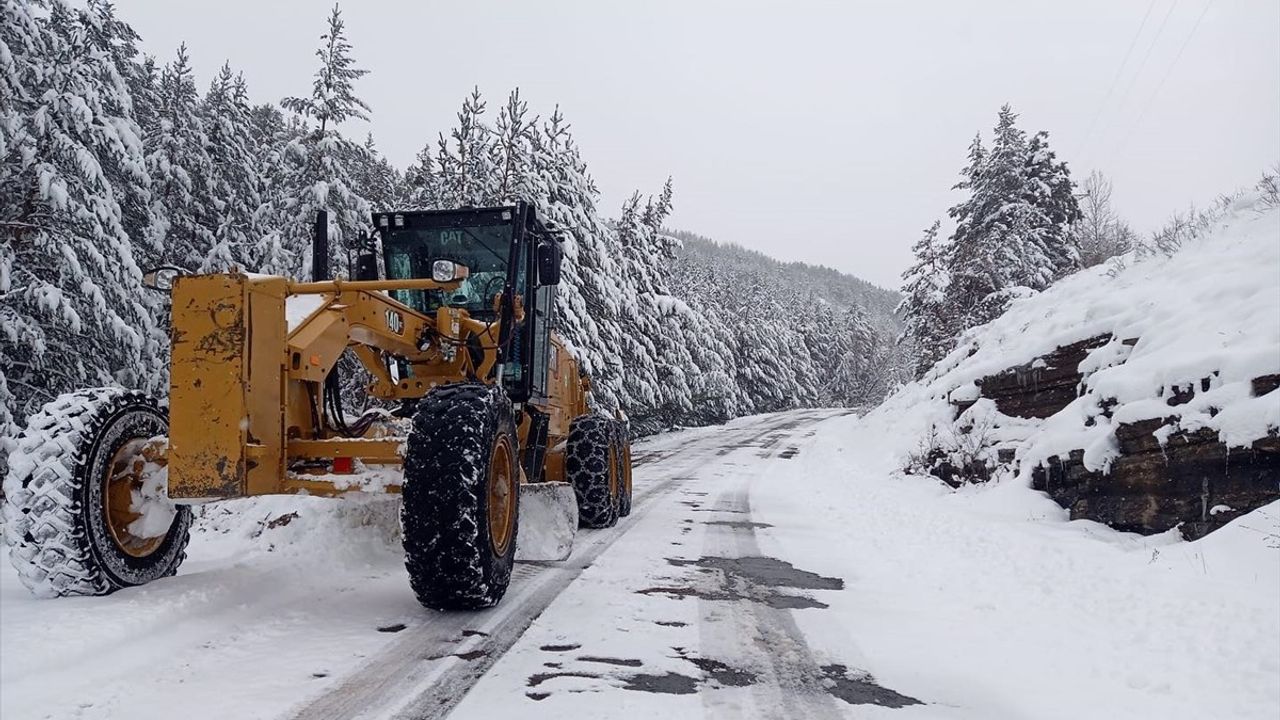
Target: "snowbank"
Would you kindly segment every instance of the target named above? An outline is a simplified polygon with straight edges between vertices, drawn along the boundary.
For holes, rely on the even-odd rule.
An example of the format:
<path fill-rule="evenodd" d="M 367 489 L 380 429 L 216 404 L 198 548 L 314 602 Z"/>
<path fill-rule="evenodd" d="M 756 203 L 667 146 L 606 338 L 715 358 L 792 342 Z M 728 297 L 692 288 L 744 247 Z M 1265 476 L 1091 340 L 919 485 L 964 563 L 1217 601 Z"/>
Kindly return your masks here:
<path fill-rule="evenodd" d="M 1005 440 L 1017 440 L 1018 477 L 1025 485 L 1033 467 L 1052 456 L 1083 448 L 1088 469 L 1105 469 L 1116 455 L 1115 427 L 1140 420 L 1174 417 L 1157 435 L 1161 442 L 1176 430 L 1213 429 L 1229 447 L 1246 446 L 1280 427 L 1280 395 L 1273 391 L 1254 398 L 1251 388 L 1252 379 L 1280 372 L 1280 208 L 1266 207 L 1256 195 L 1240 199 L 1215 225 L 1172 256 L 1138 262 L 1131 255 L 1067 278 L 1040 294 L 1016 300 L 1003 316 L 963 335 L 957 349 L 937 364 L 924 378 L 901 389 L 870 416 L 902 427 L 894 446 L 902 455 L 916 449 L 932 428 L 949 425 L 953 416 L 949 403 L 977 399 L 976 381 L 1015 366 L 1029 363 L 1057 348 L 1098 336 L 1111 336 L 1079 365 L 1085 381 L 1077 400 L 1045 422 L 992 417 L 992 404 L 981 400 L 968 410 L 970 420 L 1001 425 Z M 1173 408 L 1167 400 L 1178 388 L 1194 386 L 1194 398 Z"/>

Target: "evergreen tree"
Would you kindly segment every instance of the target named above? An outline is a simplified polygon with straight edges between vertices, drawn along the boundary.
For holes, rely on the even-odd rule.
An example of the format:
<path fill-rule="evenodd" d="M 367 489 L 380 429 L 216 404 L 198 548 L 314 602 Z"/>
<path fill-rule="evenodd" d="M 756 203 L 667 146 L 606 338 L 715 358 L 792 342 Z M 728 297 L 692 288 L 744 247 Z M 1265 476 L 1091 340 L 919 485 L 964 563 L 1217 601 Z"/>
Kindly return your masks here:
<path fill-rule="evenodd" d="M 492 145 L 493 130 L 484 123 L 483 118 L 487 105 L 476 87 L 465 100 L 457 116 L 458 126 L 451 131 L 452 146 L 442 133 L 439 138 L 436 166 L 440 192 L 439 202 L 446 207 L 481 206 L 495 194 L 494 151 Z"/>
<path fill-rule="evenodd" d="M 208 185 L 210 189 L 213 234 L 211 247 L 204 254 L 198 267 L 201 272 L 225 271 L 234 266 L 243 269 L 256 268 L 252 247 L 258 230 L 254 215 L 261 204 L 264 181 L 262 163 L 263 148 L 255 134 L 254 120 L 243 76 L 233 72 L 228 62 L 213 81 L 200 107 L 200 116 L 206 133 L 206 153 L 210 163 Z"/>
<path fill-rule="evenodd" d="M 162 69 L 157 93 L 156 118 L 145 138 L 148 171 L 151 182 L 151 222 L 146 235 L 146 247 L 151 257 L 159 261 L 193 269 L 205 267 L 207 254 L 214 245 L 217 221 L 210 181 L 213 169 L 208 153 L 209 143 L 197 106 L 199 99 L 185 46 L 181 45 L 173 61 Z"/>
<path fill-rule="evenodd" d="M 970 146 L 969 161 L 956 188 L 970 191 L 969 197 L 949 211 L 958 224 L 947 247 L 946 268 L 949 277 L 947 306 L 958 332 L 987 322 L 1003 312 L 1012 296 L 1042 289 L 1079 266 L 1070 225 L 1080 218 L 1067 166 L 1057 160 L 1047 144 L 1047 134 L 1039 133 L 1029 141 L 1016 123 L 1018 115 L 1006 104 L 999 113 L 990 150 L 984 149 L 979 138 Z"/>
<path fill-rule="evenodd" d="M 398 170 L 378 151 L 371 132 L 361 146 L 347 145 L 349 154 L 344 163 L 350 168 L 352 189 L 369 202 L 372 208 L 380 210 L 404 208 L 405 204 L 403 198 L 405 194 L 403 174 Z"/>
<path fill-rule="evenodd" d="M 949 352 L 955 334 L 947 302 L 948 277 L 944 262 L 944 250 L 938 237 L 941 222 L 935 221 L 912 248 L 916 261 L 903 275 L 902 293 L 904 298 L 896 311 L 902 316 L 903 331 L 899 341 L 911 344 L 915 356 L 914 373 L 918 377 Z"/>
<path fill-rule="evenodd" d="M 1082 214 L 1066 162 L 1058 161 L 1054 152 L 1048 145 L 1048 132 L 1039 130 L 1031 139 L 1028 145 L 1026 162 L 1027 184 L 1026 200 L 1034 206 L 1041 209 L 1044 221 L 1041 238 L 1049 261 L 1050 283 L 1080 269 L 1080 254 L 1073 228 L 1080 221 Z"/>
<path fill-rule="evenodd" d="M 145 189 L 145 164 L 126 84 L 109 54 L 101 51 L 102 34 L 92 10 L 75 9 L 60 0 L 49 3 L 47 16 L 36 17 L 33 3 L 0 0 L 1 87 L 0 124 L 0 327 L 0 392 L 5 401 L 0 423 L 9 425 L 57 394 L 80 387 L 114 382 L 149 389 L 162 379 L 154 323 L 125 223 L 120 198 Z"/>
<path fill-rule="evenodd" d="M 267 208 L 259 217 L 273 228 L 260 245 L 260 261 L 266 271 L 305 276 L 310 266 L 310 239 L 316 216 L 321 210 L 329 212 L 329 267 L 334 271 L 345 266 L 349 246 L 368 223 L 370 204 L 352 187 L 352 169 L 348 162 L 360 149 L 340 134 L 337 126 L 348 119 L 368 119 L 368 106 L 355 95 L 354 82 L 368 72 L 355 67 L 339 7 L 335 4 L 316 55 L 320 62 L 310 96 L 285 98 L 280 105 L 298 115 L 298 126 L 285 126 L 285 136 L 289 138 L 278 158 Z"/>

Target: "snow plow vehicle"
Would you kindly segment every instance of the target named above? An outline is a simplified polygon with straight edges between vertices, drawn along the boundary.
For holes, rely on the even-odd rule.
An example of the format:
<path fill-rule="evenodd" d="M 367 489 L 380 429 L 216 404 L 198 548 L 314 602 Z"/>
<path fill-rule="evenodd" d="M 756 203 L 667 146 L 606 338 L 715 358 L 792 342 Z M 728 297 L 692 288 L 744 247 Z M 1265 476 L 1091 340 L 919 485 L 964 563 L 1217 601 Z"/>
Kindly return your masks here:
<path fill-rule="evenodd" d="M 6 535 L 23 584 L 42 596 L 103 594 L 174 574 L 182 562 L 192 523 L 192 505 L 269 494 L 339 495 L 355 490 L 400 493 L 405 562 L 412 588 L 422 605 L 445 611 L 494 606 L 507 590 L 520 534 L 550 547 L 539 560 L 565 559 L 577 527 L 610 527 L 631 508 L 630 450 L 626 421 L 589 410 L 590 382 L 552 327 L 562 254 L 561 240 L 526 203 L 506 207 L 378 213 L 349 279 L 329 279 L 327 220 L 322 213 L 316 224 L 312 282 L 239 272 L 196 276 L 168 266 L 147 273 L 147 285 L 172 292 L 170 386 L 167 404 L 122 388 L 96 388 L 62 395 L 31 417 L 10 455 L 5 500 Z M 349 352 L 371 379 L 363 391 L 387 405 L 348 420 L 337 366 Z"/>

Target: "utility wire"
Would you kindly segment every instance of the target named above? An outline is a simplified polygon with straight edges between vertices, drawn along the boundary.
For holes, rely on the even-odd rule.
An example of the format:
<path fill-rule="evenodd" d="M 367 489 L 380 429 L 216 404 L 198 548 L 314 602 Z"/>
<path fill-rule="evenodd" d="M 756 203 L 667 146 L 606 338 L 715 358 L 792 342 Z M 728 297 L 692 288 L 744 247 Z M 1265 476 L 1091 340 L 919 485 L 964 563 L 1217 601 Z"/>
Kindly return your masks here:
<path fill-rule="evenodd" d="M 1155 35 L 1136 71 L 1130 80 L 1121 96 L 1116 110 L 1118 116 L 1131 92 L 1136 81 L 1144 69 L 1155 47 L 1158 43 L 1169 20 L 1177 6 L 1179 0 L 1174 0 L 1159 26 Z M 1105 132 L 1100 140 L 1105 139 Z"/>
<path fill-rule="evenodd" d="M 1141 125 L 1143 120 L 1171 74 L 1196 32 L 1199 26 L 1206 15 L 1214 0 L 1208 0 L 1163 76 L 1154 91 L 1150 96 L 1139 115 L 1137 120 L 1118 148 L 1118 153 L 1122 152 L 1127 148 L 1129 140 Z"/>
<path fill-rule="evenodd" d="M 1098 106 L 1092 118 L 1085 136 L 1085 145 L 1092 139 L 1094 130 L 1104 108 L 1111 97 L 1122 76 L 1138 40 L 1141 35 L 1154 8 L 1157 0 L 1150 0 L 1147 9 L 1137 30 L 1134 35 L 1122 60 L 1102 100 Z"/>

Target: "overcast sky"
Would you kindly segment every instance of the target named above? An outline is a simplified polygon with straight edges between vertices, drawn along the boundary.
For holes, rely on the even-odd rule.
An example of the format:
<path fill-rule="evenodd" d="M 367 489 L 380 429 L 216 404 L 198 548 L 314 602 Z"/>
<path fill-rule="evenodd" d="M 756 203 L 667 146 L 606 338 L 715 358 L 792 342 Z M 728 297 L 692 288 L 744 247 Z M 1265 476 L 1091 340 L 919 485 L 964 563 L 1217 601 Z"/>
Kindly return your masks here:
<path fill-rule="evenodd" d="M 356 87 L 372 108 L 372 123 L 348 128 L 361 136 L 370 129 L 383 152 L 402 169 L 435 134 L 450 127 L 464 94 L 478 84 L 494 111 L 511 88 L 519 87 L 535 113 L 548 114 L 558 102 L 572 124 L 610 216 L 633 189 L 655 193 L 669 174 L 677 191 L 671 225 L 787 258 L 828 265 L 894 287 L 920 232 L 957 199 L 950 190 L 975 131 L 989 132 L 1001 103 L 1012 102 L 1027 130 L 1045 129 L 1079 180 L 1096 167 L 1114 178 L 1116 204 L 1138 230 L 1151 231 L 1171 212 L 1253 181 L 1280 158 L 1280 3 L 1275 0 L 1189 0 L 848 2 L 536 1 L 530 2 L 363 0 L 342 5 L 356 61 L 371 72 Z M 299 0 L 222 0 L 206 3 L 118 0 L 119 13 L 143 36 L 143 49 L 165 61 L 186 41 L 202 88 L 226 59 L 244 72 L 256 102 L 309 93 L 318 42 L 330 3 Z"/>

